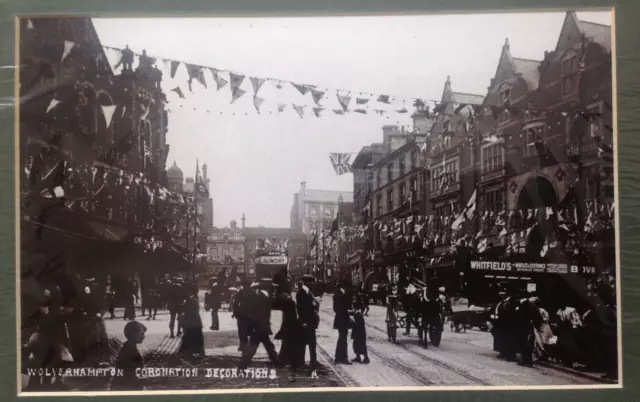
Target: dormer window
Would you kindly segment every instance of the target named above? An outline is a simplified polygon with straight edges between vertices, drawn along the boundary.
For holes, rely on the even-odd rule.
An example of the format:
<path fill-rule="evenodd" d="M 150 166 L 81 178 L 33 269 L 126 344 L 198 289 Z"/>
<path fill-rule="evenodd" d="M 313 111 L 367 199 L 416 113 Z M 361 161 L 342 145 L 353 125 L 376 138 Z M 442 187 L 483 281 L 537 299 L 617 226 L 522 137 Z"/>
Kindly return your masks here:
<path fill-rule="evenodd" d="M 511 95 L 510 88 L 505 88 L 500 91 L 499 96 L 499 104 L 500 106 L 504 106 L 510 103 L 511 98 L 510 100 Z"/>

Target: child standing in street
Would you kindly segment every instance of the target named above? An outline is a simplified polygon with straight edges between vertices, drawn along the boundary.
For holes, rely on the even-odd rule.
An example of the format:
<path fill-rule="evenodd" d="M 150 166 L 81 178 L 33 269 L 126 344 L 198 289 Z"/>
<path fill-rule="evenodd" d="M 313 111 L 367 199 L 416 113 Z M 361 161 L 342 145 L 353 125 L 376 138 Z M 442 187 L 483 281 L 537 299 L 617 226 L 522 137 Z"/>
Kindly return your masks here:
<path fill-rule="evenodd" d="M 352 330 L 353 350 L 356 357 L 352 362 L 368 364 L 370 361 L 368 357 L 367 347 L 366 342 L 366 333 L 365 322 L 362 310 L 356 310 L 354 314 L 354 326 Z"/>
<path fill-rule="evenodd" d="M 113 390 L 143 390 L 143 380 L 137 377 L 136 370 L 143 367 L 143 360 L 141 355 L 138 350 L 137 345 L 144 341 L 147 328 L 142 324 L 136 321 L 129 321 L 124 328 L 124 334 L 127 340 L 123 345 L 118 354 L 115 367 L 116 371 L 120 369 L 123 371 L 123 375 L 114 377 L 110 389 Z"/>

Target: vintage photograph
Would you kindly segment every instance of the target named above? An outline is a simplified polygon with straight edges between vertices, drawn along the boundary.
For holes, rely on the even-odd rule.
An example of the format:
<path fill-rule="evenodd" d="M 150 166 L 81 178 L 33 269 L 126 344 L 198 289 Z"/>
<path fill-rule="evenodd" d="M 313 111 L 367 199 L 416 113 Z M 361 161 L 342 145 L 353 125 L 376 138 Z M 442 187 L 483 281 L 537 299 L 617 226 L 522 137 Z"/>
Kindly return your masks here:
<path fill-rule="evenodd" d="M 620 387 L 619 264 L 617 260 L 613 12 L 564 10 L 555 12 L 431 15 L 242 18 L 204 17 L 109 18 L 78 16 L 24 16 L 16 20 L 16 158 L 18 314 L 18 388 L 22 394 L 71 395 L 106 392 L 268 392 L 292 390 L 495 388 Z"/>

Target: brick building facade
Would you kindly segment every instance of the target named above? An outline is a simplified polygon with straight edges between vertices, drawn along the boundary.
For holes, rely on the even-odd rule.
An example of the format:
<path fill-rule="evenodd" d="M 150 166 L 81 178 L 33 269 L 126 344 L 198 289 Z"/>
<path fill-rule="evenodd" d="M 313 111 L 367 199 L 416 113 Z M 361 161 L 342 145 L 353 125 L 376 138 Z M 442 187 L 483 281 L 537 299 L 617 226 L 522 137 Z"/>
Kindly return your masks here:
<path fill-rule="evenodd" d="M 527 250 L 516 257 L 540 261 L 543 244 L 536 232 L 542 230 L 535 224 L 536 214 L 548 214 L 546 207 L 560 208 L 566 205 L 576 205 L 577 228 L 589 223 L 595 206 L 600 208 L 613 201 L 613 168 L 610 160 L 602 159 L 598 144 L 612 144 L 612 124 L 611 27 L 580 21 L 574 12 L 567 12 L 555 50 L 545 53 L 541 61 L 523 59 L 512 56 L 508 40 L 504 45 L 489 87 L 484 95 L 455 92 L 448 76 L 441 100 L 431 112 L 420 103 L 414 116 L 414 134 L 406 133 L 404 142 L 396 137 L 393 147 L 384 148 L 380 159 L 369 168 L 374 177 L 371 201 L 372 232 L 365 251 L 377 256 L 371 266 L 386 267 L 389 278 L 398 277 L 397 264 L 419 267 L 425 279 L 436 276 L 456 290 L 463 285 L 456 268 L 459 245 L 472 245 L 478 255 L 495 251 L 503 253 L 511 247 L 514 237 Z M 399 229 L 384 224 L 387 219 L 404 226 L 401 231 L 405 239 L 418 228 L 405 224 L 411 215 L 424 217 L 426 230 L 413 245 L 403 243 L 404 238 L 389 236 Z M 611 268 L 613 257 L 613 240 L 602 240 L 591 253 L 600 262 L 588 261 L 601 269 Z M 452 223 L 473 198 L 475 213 L 464 225 L 465 231 L 452 230 Z M 367 216 L 363 206 L 368 201 L 356 191 L 363 186 L 358 182 L 367 175 L 361 172 L 354 182 L 356 216 Z M 406 209 L 408 191 L 416 189 L 418 210 Z M 426 132 L 426 143 L 421 145 L 421 131 Z M 501 219 L 506 225 L 495 225 Z"/>

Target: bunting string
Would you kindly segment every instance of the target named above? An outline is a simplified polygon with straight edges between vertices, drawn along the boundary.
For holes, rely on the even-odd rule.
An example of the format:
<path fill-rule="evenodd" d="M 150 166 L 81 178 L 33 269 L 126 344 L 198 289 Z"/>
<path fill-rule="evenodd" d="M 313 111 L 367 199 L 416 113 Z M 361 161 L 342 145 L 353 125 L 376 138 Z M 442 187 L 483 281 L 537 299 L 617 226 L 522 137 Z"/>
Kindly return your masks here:
<path fill-rule="evenodd" d="M 393 113 L 404 114 L 409 112 L 408 107 L 413 106 L 428 113 L 436 113 L 450 104 L 454 105 L 453 114 L 469 114 L 466 110 L 469 106 L 478 111 L 483 105 L 457 102 L 445 102 L 441 100 L 429 99 L 415 97 L 411 98 L 346 89 L 331 89 L 317 85 L 303 84 L 271 77 L 248 77 L 255 97 L 268 81 L 276 88 L 281 90 L 287 85 L 295 88 L 300 95 L 305 96 L 311 93 L 311 99 L 317 107 L 322 107 L 322 102 L 330 100 L 329 93 L 335 93 L 340 109 L 334 109 L 335 114 L 342 115 L 350 111 L 363 114 L 376 114 Z M 185 67 L 188 77 L 186 84 L 191 88 L 191 83 L 193 79 L 199 82 L 203 87 L 208 88 L 204 73 L 205 69 L 210 71 L 218 91 L 229 84 L 232 92 L 232 103 L 245 94 L 245 90 L 238 96 L 237 91 L 248 75 L 231 70 L 199 65 L 182 61 L 134 53 L 136 58 L 145 57 L 157 62 L 157 66 L 165 69 L 170 65 L 170 74 L 173 79 L 181 66 Z M 486 106 L 494 116 L 504 110 L 508 110 L 515 114 L 538 113 L 549 113 L 560 114 L 575 113 L 576 109 L 566 110 L 531 108 L 525 108 L 514 105 Z M 120 60 L 123 50 L 115 47 L 103 46 L 105 50 L 117 54 L 112 60 Z M 580 111 L 583 115 L 599 115 L 592 112 Z M 229 80 L 224 79 L 221 74 L 229 75 Z M 356 109 L 348 109 L 353 102 Z M 387 106 L 397 105 L 390 110 Z"/>

